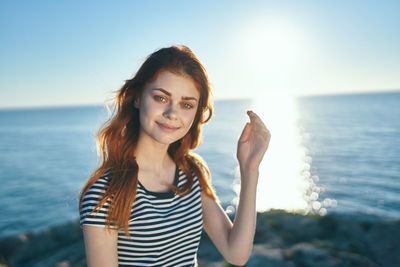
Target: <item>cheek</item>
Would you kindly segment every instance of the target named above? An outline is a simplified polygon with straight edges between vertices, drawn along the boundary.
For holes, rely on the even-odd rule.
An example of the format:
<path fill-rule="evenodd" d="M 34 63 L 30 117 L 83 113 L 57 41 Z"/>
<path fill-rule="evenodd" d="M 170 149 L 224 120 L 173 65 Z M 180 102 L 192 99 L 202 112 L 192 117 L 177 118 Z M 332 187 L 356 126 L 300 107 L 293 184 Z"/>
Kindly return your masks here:
<path fill-rule="evenodd" d="M 196 113 L 195 111 L 193 112 L 188 112 L 188 114 L 185 114 L 184 121 L 185 119 L 185 124 L 189 127 L 191 126 L 195 118 Z"/>
<path fill-rule="evenodd" d="M 140 111 L 141 117 L 149 117 L 149 118 L 153 116 L 158 113 L 158 111 L 159 107 L 153 103 L 148 99 L 146 99 L 146 100 L 142 102 L 142 104 L 140 108 Z"/>

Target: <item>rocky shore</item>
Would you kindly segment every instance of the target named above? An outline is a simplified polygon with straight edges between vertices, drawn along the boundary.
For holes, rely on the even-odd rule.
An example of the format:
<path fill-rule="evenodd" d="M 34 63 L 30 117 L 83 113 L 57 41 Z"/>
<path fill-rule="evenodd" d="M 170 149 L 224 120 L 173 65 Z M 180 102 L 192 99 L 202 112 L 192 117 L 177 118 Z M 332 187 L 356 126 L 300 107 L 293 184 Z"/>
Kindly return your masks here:
<path fill-rule="evenodd" d="M 325 216 L 292 214 L 280 211 L 272 211 L 257 214 L 257 226 L 252 254 L 246 266 L 350 266 L 400 266 L 400 220 L 379 220 L 361 216 L 329 215 Z M 74 221 L 42 231 L 0 238 L 0 266 L 86 266 L 84 247 L 81 230 L 78 222 Z M 218 252 L 204 232 L 198 253 L 198 260 L 199 266 L 230 266 Z"/>

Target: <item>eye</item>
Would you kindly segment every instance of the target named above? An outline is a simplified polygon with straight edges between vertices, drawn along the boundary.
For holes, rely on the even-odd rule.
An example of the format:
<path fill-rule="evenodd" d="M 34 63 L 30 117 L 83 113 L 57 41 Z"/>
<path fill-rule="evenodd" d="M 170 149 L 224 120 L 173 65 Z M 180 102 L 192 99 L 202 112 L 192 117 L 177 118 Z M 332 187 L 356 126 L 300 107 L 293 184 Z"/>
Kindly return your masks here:
<path fill-rule="evenodd" d="M 194 106 L 189 103 L 183 103 L 183 107 L 186 109 L 192 109 L 193 107 Z"/>
<path fill-rule="evenodd" d="M 156 101 L 165 103 L 167 101 L 165 97 L 159 95 L 155 95 L 154 98 Z"/>

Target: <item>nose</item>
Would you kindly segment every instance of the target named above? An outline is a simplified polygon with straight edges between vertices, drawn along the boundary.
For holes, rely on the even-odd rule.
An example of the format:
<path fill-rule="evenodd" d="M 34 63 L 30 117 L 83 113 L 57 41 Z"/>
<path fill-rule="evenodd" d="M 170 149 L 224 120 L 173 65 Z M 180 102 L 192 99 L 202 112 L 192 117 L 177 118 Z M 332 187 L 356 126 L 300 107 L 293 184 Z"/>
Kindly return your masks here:
<path fill-rule="evenodd" d="M 177 118 L 178 112 L 176 105 L 171 101 L 167 106 L 165 111 L 163 112 L 163 116 L 171 120 L 175 120 Z"/>

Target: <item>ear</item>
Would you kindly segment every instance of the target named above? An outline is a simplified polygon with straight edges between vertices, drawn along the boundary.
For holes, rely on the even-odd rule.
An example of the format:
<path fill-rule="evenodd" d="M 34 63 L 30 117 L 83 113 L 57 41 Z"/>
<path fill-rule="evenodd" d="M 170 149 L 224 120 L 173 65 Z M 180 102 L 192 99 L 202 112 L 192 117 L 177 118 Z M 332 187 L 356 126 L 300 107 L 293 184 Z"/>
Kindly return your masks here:
<path fill-rule="evenodd" d="M 139 109 L 140 103 L 140 99 L 138 98 L 137 97 L 134 101 L 134 107 L 138 109 Z"/>

